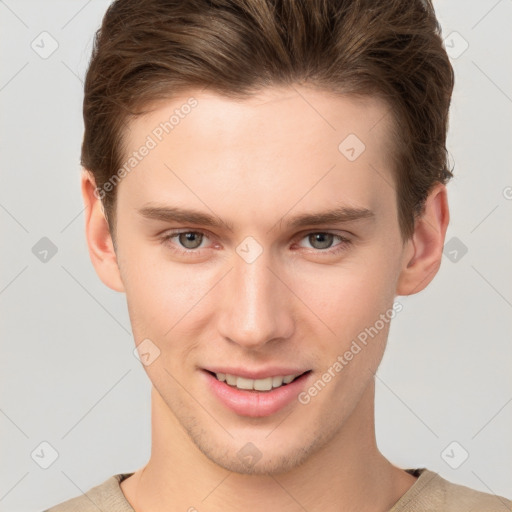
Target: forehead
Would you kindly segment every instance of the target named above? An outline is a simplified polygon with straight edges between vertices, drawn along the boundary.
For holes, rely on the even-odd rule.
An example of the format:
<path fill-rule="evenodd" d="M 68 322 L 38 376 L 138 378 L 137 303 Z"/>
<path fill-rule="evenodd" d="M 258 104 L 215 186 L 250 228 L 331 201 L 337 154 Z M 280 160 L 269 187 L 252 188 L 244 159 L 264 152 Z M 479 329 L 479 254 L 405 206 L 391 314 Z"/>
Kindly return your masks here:
<path fill-rule="evenodd" d="M 250 96 L 236 99 L 208 91 L 193 90 L 170 99 L 157 101 L 148 108 L 148 113 L 131 121 L 125 134 L 126 147 L 130 149 L 139 146 L 149 134 L 159 144 L 171 146 L 174 138 L 176 148 L 180 133 L 190 137 L 192 130 L 201 148 L 208 147 L 212 142 L 218 153 L 226 145 L 233 149 L 238 141 L 243 143 L 243 151 L 248 153 L 255 147 L 261 155 L 265 153 L 265 148 L 277 145 L 286 148 L 290 142 L 295 142 L 299 150 L 299 143 L 310 145 L 323 141 L 325 146 L 333 146 L 340 152 L 337 142 L 341 141 L 348 135 L 353 135 L 374 152 L 384 157 L 390 151 L 377 151 L 388 149 L 391 142 L 391 129 L 393 122 L 388 105 L 380 98 L 373 96 L 360 96 L 336 94 L 308 87 L 296 85 L 288 87 L 270 87 Z"/>
<path fill-rule="evenodd" d="M 324 136 L 329 132 L 337 133 L 334 139 L 346 133 L 353 133 L 363 140 L 373 141 L 373 135 L 377 136 L 389 133 L 392 121 L 388 105 L 380 97 L 336 94 L 308 87 L 295 85 L 290 87 L 275 87 L 265 89 L 254 95 L 236 99 L 211 92 L 195 91 L 167 100 L 158 101 L 151 106 L 149 113 L 133 122 L 139 127 L 132 134 L 136 135 L 141 128 L 146 133 L 155 121 L 165 122 L 171 120 L 172 130 L 183 124 L 185 119 L 190 118 L 186 125 L 194 125 L 197 134 L 207 141 L 213 129 L 218 140 L 223 136 L 233 140 L 232 135 L 237 134 L 240 138 L 247 132 L 261 129 L 259 136 L 264 138 L 266 134 L 272 135 L 273 130 L 284 130 L 283 135 L 295 135 L 300 141 L 303 135 L 313 140 L 316 135 Z M 195 106 L 189 108 L 192 102 Z"/>
<path fill-rule="evenodd" d="M 282 88 L 269 88 L 256 95 L 243 99 L 233 99 L 210 92 L 194 91 L 153 105 L 150 112 L 132 121 L 126 134 L 126 164 L 131 155 L 146 146 L 145 156 L 132 161 L 133 166 L 119 186 L 138 208 L 145 202 L 195 205 L 204 209 L 206 202 L 214 212 L 220 212 L 228 200 L 231 207 L 238 207 L 237 217 L 260 215 L 273 210 L 281 213 L 297 205 L 303 207 L 320 205 L 324 203 L 374 209 L 387 195 L 394 199 L 390 128 L 392 120 L 386 104 L 378 98 L 336 95 L 300 86 Z"/>

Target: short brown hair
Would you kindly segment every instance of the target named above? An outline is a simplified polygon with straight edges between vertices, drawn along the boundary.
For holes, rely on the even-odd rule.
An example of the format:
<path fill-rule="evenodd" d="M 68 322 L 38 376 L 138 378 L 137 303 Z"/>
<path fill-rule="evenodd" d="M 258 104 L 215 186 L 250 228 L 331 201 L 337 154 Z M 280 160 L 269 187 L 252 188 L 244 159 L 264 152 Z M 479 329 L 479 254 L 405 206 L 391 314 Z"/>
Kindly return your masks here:
<path fill-rule="evenodd" d="M 351 95 L 374 95 L 386 100 L 393 120 L 393 156 L 400 230 L 404 241 L 412 235 L 416 216 L 421 213 L 427 195 L 436 182 L 446 183 L 453 175 L 447 166 L 448 154 L 445 147 L 450 103 L 454 82 L 454 73 L 441 39 L 441 31 L 431 0 L 116 0 L 109 7 L 95 36 L 92 55 L 86 77 L 83 111 L 85 128 L 80 164 L 94 175 L 97 189 L 101 189 L 122 165 L 127 123 L 158 99 L 169 99 L 191 88 L 206 88 L 229 98 L 244 99 L 270 86 L 304 84 L 322 91 Z M 115 241 L 115 186 L 101 197 L 111 233 Z"/>

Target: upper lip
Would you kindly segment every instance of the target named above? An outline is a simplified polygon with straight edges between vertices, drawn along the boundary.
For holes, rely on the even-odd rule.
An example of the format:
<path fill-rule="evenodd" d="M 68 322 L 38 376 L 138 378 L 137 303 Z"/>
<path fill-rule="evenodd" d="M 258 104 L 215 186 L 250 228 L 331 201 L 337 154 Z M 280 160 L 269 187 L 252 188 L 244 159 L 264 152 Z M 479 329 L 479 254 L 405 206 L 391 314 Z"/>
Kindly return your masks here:
<path fill-rule="evenodd" d="M 235 368 L 224 367 L 218 366 L 220 367 L 210 367 L 203 369 L 215 373 L 221 373 L 238 376 L 249 379 L 261 379 L 278 376 L 299 375 L 310 370 L 308 369 L 302 369 L 280 366 L 274 366 L 251 370 L 239 367 Z"/>

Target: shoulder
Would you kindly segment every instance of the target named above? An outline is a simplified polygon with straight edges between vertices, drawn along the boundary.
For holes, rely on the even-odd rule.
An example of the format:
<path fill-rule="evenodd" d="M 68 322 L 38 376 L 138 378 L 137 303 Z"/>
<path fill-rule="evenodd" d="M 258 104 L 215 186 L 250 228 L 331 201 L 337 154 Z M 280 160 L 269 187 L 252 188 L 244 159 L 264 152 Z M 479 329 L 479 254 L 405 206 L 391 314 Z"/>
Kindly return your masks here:
<path fill-rule="evenodd" d="M 416 483 L 409 489 L 389 512 L 432 512 L 436 511 L 449 512 L 506 512 L 512 510 L 512 503 L 509 499 L 492 494 L 478 491 L 465 486 L 453 483 L 443 478 L 438 474 L 425 468 L 414 470 L 407 470 L 418 477 Z"/>
<path fill-rule="evenodd" d="M 44 511 L 45 512 L 98 512 L 99 509 L 103 512 L 135 512 L 126 499 L 120 487 L 120 483 L 133 473 L 123 473 L 112 476 L 102 483 L 90 489 L 84 494 L 70 499 Z"/>

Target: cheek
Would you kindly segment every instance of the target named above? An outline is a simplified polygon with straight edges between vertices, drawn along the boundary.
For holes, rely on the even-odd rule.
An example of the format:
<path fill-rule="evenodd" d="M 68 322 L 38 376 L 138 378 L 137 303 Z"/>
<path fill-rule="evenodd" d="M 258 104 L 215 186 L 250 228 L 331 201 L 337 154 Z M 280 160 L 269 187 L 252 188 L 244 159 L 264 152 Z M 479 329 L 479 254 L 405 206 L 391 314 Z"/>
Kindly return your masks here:
<path fill-rule="evenodd" d="M 380 314 L 384 313 L 391 307 L 394 297 L 394 286 L 396 271 L 393 267 L 394 263 L 391 257 L 384 261 L 377 254 L 372 257 L 366 254 L 355 258 L 349 262 L 335 266 L 317 267 L 309 273 L 303 272 L 291 286 L 303 300 L 308 307 L 334 334 L 339 340 L 348 340 L 355 336 L 366 327 L 374 324 Z"/>
<path fill-rule="evenodd" d="M 179 333 L 183 334 L 200 325 L 200 315 L 204 315 L 205 309 L 208 303 L 207 297 L 218 278 L 214 272 L 206 270 L 200 265 L 181 265 L 166 259 L 161 250 L 154 247 L 150 250 L 131 251 L 122 266 L 122 275 L 125 286 L 128 308 L 133 331 L 136 341 L 149 337 L 164 343 Z"/>
<path fill-rule="evenodd" d="M 340 271 L 332 275 L 331 284 L 329 288 L 329 300 L 325 300 L 325 293 L 311 294 L 310 298 L 323 322 L 329 326 L 329 331 L 323 329 L 318 331 L 315 340 L 314 352 L 319 355 L 318 380 L 311 392 L 320 394 L 320 390 L 327 389 L 318 403 L 330 416 L 335 409 L 333 421 L 347 416 L 371 381 L 373 375 L 377 370 L 385 350 L 390 324 L 396 313 L 393 306 L 392 280 L 381 270 L 360 272 L 354 267 L 351 272 Z"/>

